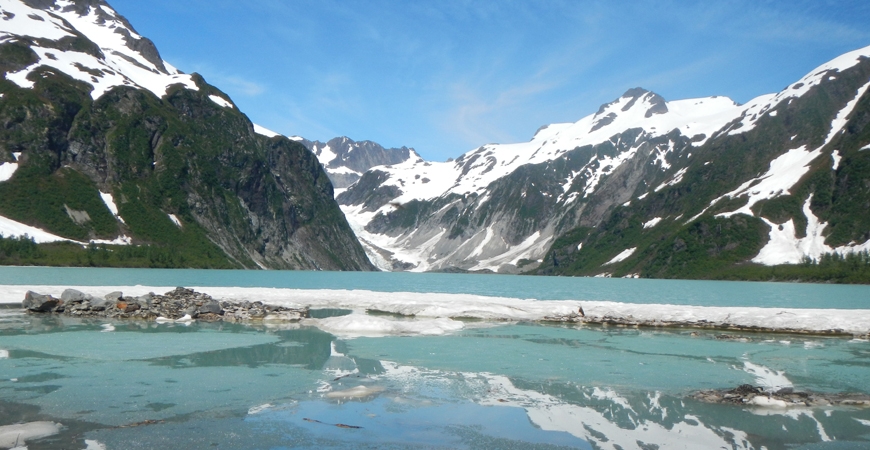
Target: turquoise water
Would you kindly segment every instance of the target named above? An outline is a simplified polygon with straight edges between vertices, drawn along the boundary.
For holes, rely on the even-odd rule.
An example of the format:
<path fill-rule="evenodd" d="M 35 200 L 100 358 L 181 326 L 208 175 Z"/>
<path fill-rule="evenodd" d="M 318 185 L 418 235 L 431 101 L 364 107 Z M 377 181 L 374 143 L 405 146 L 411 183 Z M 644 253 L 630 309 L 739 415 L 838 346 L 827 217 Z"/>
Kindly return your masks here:
<path fill-rule="evenodd" d="M 805 308 L 870 309 L 870 286 L 785 283 L 700 281 L 682 280 L 618 279 L 422 273 L 393 273 L 270 271 L 213 270 L 109 269 L 28 267 L 0 267 L 0 285 L 67 285 L 222 286 L 291 288 L 302 289 L 360 289 L 384 292 L 417 292 L 462 293 L 541 300 L 607 300 L 632 303 L 680 304 L 704 306 L 751 306 Z"/>
<path fill-rule="evenodd" d="M 116 449 L 459 448 L 480 449 L 513 448 L 651 449 L 680 448 L 827 449 L 870 448 L 870 409 L 839 407 L 801 408 L 767 408 L 699 403 L 690 396 L 697 390 L 731 388 L 741 384 L 790 383 L 797 390 L 870 393 L 870 342 L 844 338 L 706 331 L 469 322 L 463 331 L 443 336 L 393 337 L 342 339 L 315 328 L 291 324 L 270 327 L 195 322 L 191 325 L 37 317 L 9 308 L 0 310 L 0 426 L 46 420 L 62 423 L 59 434 L 26 442 L 29 449 Z M 859 304 L 868 297 L 866 287 L 632 280 L 564 279 L 499 276 L 250 272 L 70 270 L 0 268 L 0 284 L 106 284 L 267 286 L 271 279 L 277 287 L 346 288 L 399 291 L 466 292 L 547 299 L 566 298 L 573 291 L 599 299 L 697 304 L 697 298 L 718 305 L 753 304 L 753 299 L 774 302 L 797 301 L 804 307 Z M 322 311 L 324 317 L 342 311 Z"/>

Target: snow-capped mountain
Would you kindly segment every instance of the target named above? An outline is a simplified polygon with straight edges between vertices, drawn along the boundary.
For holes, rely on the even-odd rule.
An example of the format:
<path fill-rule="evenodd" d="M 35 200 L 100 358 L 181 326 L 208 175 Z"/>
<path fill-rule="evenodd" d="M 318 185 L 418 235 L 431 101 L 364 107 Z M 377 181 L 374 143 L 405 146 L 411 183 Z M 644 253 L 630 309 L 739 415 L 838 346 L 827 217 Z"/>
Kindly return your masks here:
<path fill-rule="evenodd" d="M 728 221 L 752 221 L 736 227 L 756 230 L 757 242 L 748 238 L 723 243 L 714 253 L 743 252 L 728 261 L 752 260 L 764 264 L 795 263 L 805 256 L 817 258 L 824 252 L 850 252 L 870 248 L 867 220 L 862 219 L 844 236 L 831 228 L 836 224 L 818 217 L 819 189 L 803 188 L 810 173 L 824 169 L 839 174 L 870 155 L 859 151 L 870 142 L 865 118 L 870 64 L 870 47 L 837 57 L 779 93 L 761 96 L 741 106 L 723 96 L 671 101 L 637 87 L 578 122 L 543 126 L 528 143 L 485 145 L 446 163 L 410 159 L 402 163 L 372 168 L 337 198 L 363 245 L 378 252 L 381 267 L 419 271 L 460 269 L 514 272 L 530 270 L 541 264 L 545 273 L 644 273 L 651 259 L 668 257 L 654 239 L 686 241 L 676 236 L 710 217 L 717 227 Z M 852 200 L 836 197 L 831 205 Z M 857 140 L 843 143 L 847 135 Z"/>
<path fill-rule="evenodd" d="M 17 254 L 11 262 L 59 264 L 291 268 L 342 270 L 372 268 L 334 200 L 332 187 L 313 154 L 299 144 L 282 137 L 267 138 L 238 110 L 228 96 L 196 74 L 186 75 L 163 61 L 153 43 L 136 32 L 130 23 L 103 0 L 0 0 L 0 131 L 0 235 L 7 237 L 26 234 L 39 243 L 62 241 L 129 246 L 123 251 L 102 252 L 99 261 L 80 247 L 45 247 L 40 256 Z"/>
<path fill-rule="evenodd" d="M 410 160 L 423 160 L 413 148 L 404 147 L 387 149 L 372 141 L 355 141 L 346 137 L 340 137 L 334 138 L 325 143 L 318 141 L 312 141 L 296 136 L 290 138 L 304 145 L 316 155 L 326 171 L 335 188 L 336 196 L 359 179 L 365 171 L 376 166 L 398 164 Z"/>
<path fill-rule="evenodd" d="M 137 33 L 127 21 L 103 1 L 35 1 L 3 0 L 0 24 L 0 42 L 28 41 L 30 49 L 36 54 L 35 60 L 21 69 L 6 72 L 6 78 L 23 88 L 32 88 L 35 82 L 28 77 L 40 66 L 49 66 L 93 87 L 91 95 L 96 100 L 115 86 L 130 86 L 148 90 L 160 97 L 164 96 L 169 86 L 179 84 L 188 89 L 199 89 L 190 76 L 183 74 L 162 59 L 153 43 Z"/>

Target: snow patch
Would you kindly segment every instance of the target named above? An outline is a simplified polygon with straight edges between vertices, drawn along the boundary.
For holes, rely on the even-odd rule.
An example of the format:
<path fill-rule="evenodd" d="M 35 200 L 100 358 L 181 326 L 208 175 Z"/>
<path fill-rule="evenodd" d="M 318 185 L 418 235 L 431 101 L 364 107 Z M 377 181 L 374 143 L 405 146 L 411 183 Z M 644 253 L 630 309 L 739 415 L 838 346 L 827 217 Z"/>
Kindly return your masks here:
<path fill-rule="evenodd" d="M 651 228 L 655 226 L 659 223 L 661 222 L 662 218 L 660 217 L 656 217 L 648 221 L 643 224 L 643 228 L 646 229 Z"/>
<path fill-rule="evenodd" d="M 670 181 L 663 183 L 654 189 L 655 193 L 663 189 L 668 186 L 673 186 L 681 182 L 688 169 L 688 166 L 679 170 Z"/>
<path fill-rule="evenodd" d="M 822 221 L 812 212 L 811 207 L 812 193 L 803 204 L 803 212 L 807 219 L 806 237 L 800 239 L 796 237 L 796 231 L 793 219 L 778 225 L 762 217 L 762 220 L 770 226 L 769 241 L 752 261 L 763 265 L 796 264 L 801 262 L 805 256 L 817 261 L 823 254 L 832 253 L 844 255 L 866 251 L 870 250 L 870 240 L 860 245 L 848 245 L 832 248 L 826 244 L 823 232 L 828 224 Z"/>
<path fill-rule="evenodd" d="M 33 239 L 37 243 L 45 243 L 67 241 L 72 242 L 76 241 L 58 236 L 37 228 L 23 224 L 19 222 L 0 216 L 0 235 L 7 237 L 16 237 L 27 236 Z"/>
<path fill-rule="evenodd" d="M 183 227 L 182 223 L 175 214 L 168 214 L 169 219 L 179 228 L 181 228 Z"/>
<path fill-rule="evenodd" d="M 832 157 L 833 163 L 832 170 L 836 171 L 837 170 L 842 159 L 842 157 L 839 152 L 839 150 L 834 150 L 831 155 Z"/>
<path fill-rule="evenodd" d="M 0 182 L 8 181 L 13 175 L 17 170 L 19 168 L 19 164 L 17 162 L 13 163 L 8 162 L 6 163 L 0 164 Z"/>
<path fill-rule="evenodd" d="M 222 107 L 227 108 L 233 109 L 235 107 L 234 106 L 231 102 L 227 100 L 222 97 L 215 95 L 209 95 L 209 99 L 213 102 Z"/>
<path fill-rule="evenodd" d="M 634 254 L 638 247 L 632 247 L 634 248 L 627 249 L 618 254 L 614 258 L 602 265 L 603 266 L 614 264 L 625 260 Z"/>
<path fill-rule="evenodd" d="M 270 130 L 266 128 L 256 124 L 253 124 L 253 126 L 255 133 L 271 138 L 273 137 L 280 136 L 280 134 L 276 132 Z"/>
<path fill-rule="evenodd" d="M 821 149 L 810 151 L 806 150 L 806 145 L 790 150 L 771 161 L 767 172 L 759 177 L 751 179 L 747 181 L 734 190 L 712 201 L 711 205 L 724 198 L 734 198 L 747 195 L 748 199 L 746 204 L 735 211 L 718 214 L 717 217 L 730 217 L 739 213 L 754 216 L 750 208 L 760 201 L 774 198 L 780 195 L 790 195 L 789 191 L 810 169 L 809 164 L 821 154 Z"/>

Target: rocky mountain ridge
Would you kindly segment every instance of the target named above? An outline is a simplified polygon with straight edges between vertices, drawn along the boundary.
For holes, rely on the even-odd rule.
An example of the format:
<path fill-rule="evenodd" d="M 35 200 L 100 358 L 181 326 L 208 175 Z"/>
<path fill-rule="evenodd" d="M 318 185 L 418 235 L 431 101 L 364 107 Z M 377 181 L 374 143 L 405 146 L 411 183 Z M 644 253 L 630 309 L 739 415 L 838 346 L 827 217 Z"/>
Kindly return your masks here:
<path fill-rule="evenodd" d="M 867 205 L 869 138 L 867 122 L 870 47 L 838 56 L 776 94 L 763 95 L 741 106 L 723 96 L 667 102 L 659 95 L 636 87 L 578 122 L 543 126 L 529 143 L 484 145 L 448 163 L 413 160 L 371 168 L 336 198 L 357 233 L 382 268 L 419 271 L 457 270 L 615 276 L 678 276 L 705 273 L 748 262 L 768 265 L 797 263 L 806 258 L 818 259 L 827 253 L 846 255 L 870 249 L 870 224 L 857 205 Z"/>
<path fill-rule="evenodd" d="M 0 4 L 0 137 L 0 233 L 8 237 L 26 233 L 40 242 L 74 242 L 69 248 L 51 250 L 67 259 L 64 264 L 102 264 L 90 257 L 85 263 L 75 244 L 128 246 L 104 254 L 107 261 L 156 266 L 355 270 L 373 269 L 333 198 L 333 188 L 315 156 L 299 144 L 283 137 L 263 137 L 225 94 L 196 74 L 185 75 L 161 59 L 152 41 L 140 36 L 124 18 L 102 0 L 8 0 Z"/>

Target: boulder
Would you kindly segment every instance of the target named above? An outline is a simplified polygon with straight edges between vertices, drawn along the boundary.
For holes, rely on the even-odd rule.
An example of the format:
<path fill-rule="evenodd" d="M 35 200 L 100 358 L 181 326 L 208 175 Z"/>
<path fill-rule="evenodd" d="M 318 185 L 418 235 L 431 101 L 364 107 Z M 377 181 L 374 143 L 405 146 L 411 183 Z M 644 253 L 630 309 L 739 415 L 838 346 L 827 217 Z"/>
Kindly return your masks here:
<path fill-rule="evenodd" d="M 199 314 L 215 314 L 219 315 L 222 313 L 222 309 L 220 303 L 216 301 L 212 300 L 205 303 L 199 307 Z"/>
<path fill-rule="evenodd" d="M 123 294 L 119 291 L 115 291 L 105 295 L 104 297 L 107 301 L 116 303 L 122 298 Z"/>
<path fill-rule="evenodd" d="M 22 307 L 28 311 L 39 312 L 50 312 L 59 305 L 62 304 L 62 301 L 49 295 L 39 294 L 29 290 L 25 295 L 25 298 L 22 303 Z"/>
<path fill-rule="evenodd" d="M 89 300 L 91 305 L 91 310 L 98 311 L 102 311 L 116 304 L 116 301 L 111 301 L 104 297 L 93 297 Z"/>
<path fill-rule="evenodd" d="M 133 299 L 139 306 L 143 308 L 147 308 L 151 306 L 152 302 L 152 296 L 150 293 L 137 297 Z"/>
<path fill-rule="evenodd" d="M 86 301 L 90 301 L 93 297 L 90 295 L 74 289 L 67 289 L 62 292 L 61 299 L 64 303 L 64 304 L 79 303 Z"/>

